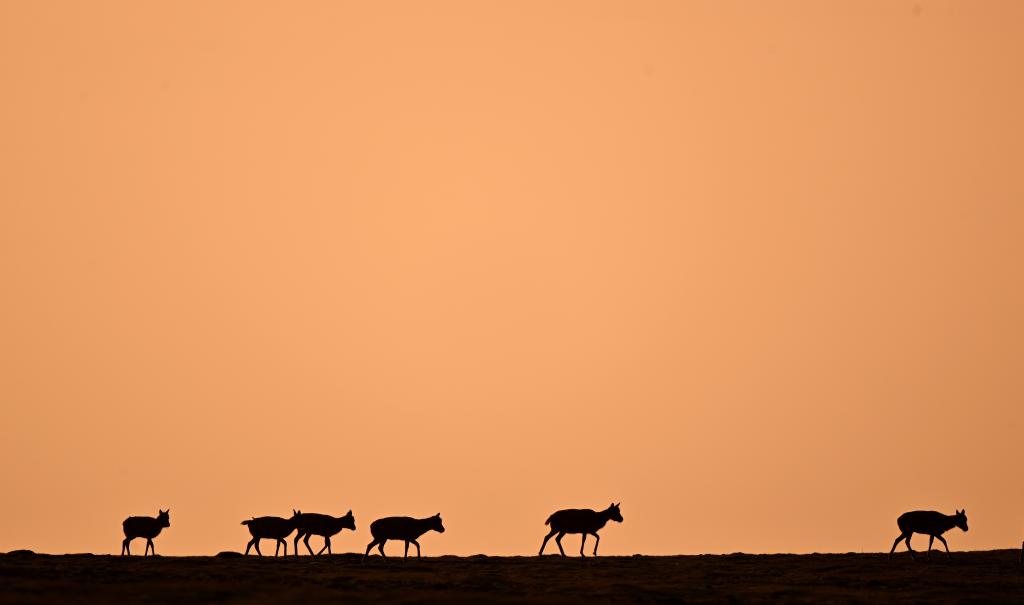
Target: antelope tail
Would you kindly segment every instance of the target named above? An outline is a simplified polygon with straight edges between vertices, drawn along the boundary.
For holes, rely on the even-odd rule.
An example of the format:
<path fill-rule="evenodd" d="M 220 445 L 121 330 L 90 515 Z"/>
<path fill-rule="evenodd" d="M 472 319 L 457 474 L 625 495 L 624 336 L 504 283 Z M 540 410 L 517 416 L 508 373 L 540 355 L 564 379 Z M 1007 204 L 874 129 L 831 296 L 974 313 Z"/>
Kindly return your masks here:
<path fill-rule="evenodd" d="M 552 518 L 555 515 L 550 515 L 545 522 L 545 525 L 550 525 L 550 522 Z"/>
<path fill-rule="evenodd" d="M 251 520 L 245 520 L 240 523 L 243 525 L 249 525 L 251 522 Z"/>

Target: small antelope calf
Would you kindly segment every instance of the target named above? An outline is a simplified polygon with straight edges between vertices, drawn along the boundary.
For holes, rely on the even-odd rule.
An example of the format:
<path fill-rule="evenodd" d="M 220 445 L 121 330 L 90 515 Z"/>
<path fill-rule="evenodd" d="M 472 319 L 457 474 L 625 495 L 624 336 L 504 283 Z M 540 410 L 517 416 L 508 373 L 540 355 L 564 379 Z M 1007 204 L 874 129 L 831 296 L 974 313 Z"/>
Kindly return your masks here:
<path fill-rule="evenodd" d="M 612 503 L 607 509 L 599 512 L 589 509 L 570 509 L 560 510 L 552 514 L 544 523 L 552 528 L 542 542 L 539 554 L 541 557 L 549 539 L 557 534 L 556 543 L 563 557 L 566 556 L 561 544 L 561 540 L 566 533 L 582 534 L 580 553 L 581 557 L 585 557 L 584 552 L 585 541 L 588 534 L 593 535 L 596 540 L 593 553 L 596 557 L 600 538 L 597 531 L 604 527 L 609 520 L 623 522 L 619 507 L 621 503 L 617 504 Z"/>
<path fill-rule="evenodd" d="M 912 556 L 916 559 L 915 551 L 912 549 L 910 540 L 913 533 L 929 535 L 928 555 L 930 555 L 934 539 L 938 538 L 944 546 L 948 557 L 949 553 L 948 545 L 942 534 L 954 527 L 958 527 L 964 532 L 968 531 L 967 517 L 964 510 L 959 510 L 953 515 L 947 515 L 934 511 L 916 511 L 904 513 L 896 520 L 901 533 L 895 541 L 889 554 L 890 558 L 901 540 L 905 540 L 906 545 Z"/>
<path fill-rule="evenodd" d="M 294 555 L 299 556 L 298 543 L 301 537 L 310 554 L 314 556 L 321 554 L 325 550 L 331 555 L 331 537 L 337 534 L 343 529 L 356 530 L 353 513 L 350 509 L 347 514 L 341 517 L 334 517 L 326 514 L 310 513 L 299 513 L 294 517 L 297 533 L 294 539 Z M 325 545 L 318 552 L 314 554 L 309 544 L 309 539 L 313 534 L 325 537 Z"/>
<path fill-rule="evenodd" d="M 388 540 L 403 540 L 405 544 L 405 553 L 404 558 L 408 557 L 409 543 L 415 544 L 417 551 L 417 558 L 420 558 L 420 546 L 417 539 L 428 531 L 433 530 L 441 534 L 445 532 L 440 513 L 424 519 L 417 519 L 409 517 L 395 517 L 383 518 L 375 521 L 371 524 L 370 529 L 373 540 L 367 547 L 364 556 L 364 561 L 368 556 L 371 550 L 376 544 L 382 557 L 386 558 L 384 547 Z"/>
<path fill-rule="evenodd" d="M 155 555 L 155 547 L 152 539 L 159 535 L 164 527 L 169 527 L 169 508 L 167 511 L 159 510 L 157 517 L 132 516 L 127 518 L 123 521 L 123 530 L 125 537 L 122 543 L 122 556 L 131 554 L 129 546 L 131 541 L 136 538 L 146 538 L 147 540 L 144 556 L 152 550 L 152 554 Z"/>
<path fill-rule="evenodd" d="M 252 537 L 245 549 L 245 555 L 249 554 L 250 548 L 254 547 L 258 555 L 262 556 L 259 545 L 260 539 L 272 539 L 276 541 L 275 556 L 276 558 L 283 544 L 284 550 L 284 555 L 287 556 L 287 542 L 285 538 L 295 530 L 297 520 L 301 512 L 293 509 L 293 515 L 289 519 L 273 516 L 266 516 L 242 521 L 241 525 L 246 525 Z"/>

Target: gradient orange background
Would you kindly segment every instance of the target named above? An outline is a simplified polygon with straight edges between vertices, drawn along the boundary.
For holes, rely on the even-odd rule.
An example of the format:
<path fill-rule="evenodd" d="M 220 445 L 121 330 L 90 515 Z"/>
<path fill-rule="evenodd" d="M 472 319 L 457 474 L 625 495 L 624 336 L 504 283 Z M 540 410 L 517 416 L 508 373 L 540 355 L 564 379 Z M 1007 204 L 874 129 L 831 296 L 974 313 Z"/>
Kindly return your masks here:
<path fill-rule="evenodd" d="M 966 507 L 972 530 L 949 539 L 954 549 L 1009 547 L 1024 538 L 1024 477 L 1021 472 L 1024 368 L 1024 2 L 363 2 L 8 2 L 0 3 L 0 485 L 0 550 L 118 552 L 122 518 L 170 507 L 172 526 L 156 542 L 161 554 L 198 554 L 245 547 L 244 517 L 302 510 L 356 514 L 358 530 L 335 539 L 336 550 L 362 550 L 370 520 L 384 515 L 443 513 L 449 532 L 424 539 L 424 554 L 535 554 L 553 509 L 621 501 L 625 523 L 604 530 L 603 554 L 887 550 L 898 532 L 894 517 L 908 509 Z"/>

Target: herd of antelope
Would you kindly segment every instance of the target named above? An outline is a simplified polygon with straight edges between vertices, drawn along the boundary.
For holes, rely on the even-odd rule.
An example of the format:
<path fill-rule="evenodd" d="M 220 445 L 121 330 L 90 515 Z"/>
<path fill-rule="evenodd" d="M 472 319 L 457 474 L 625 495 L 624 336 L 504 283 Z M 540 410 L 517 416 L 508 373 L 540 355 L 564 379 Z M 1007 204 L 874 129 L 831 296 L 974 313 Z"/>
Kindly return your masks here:
<path fill-rule="evenodd" d="M 292 516 L 288 518 L 272 516 L 255 517 L 241 522 L 248 530 L 252 538 L 246 545 L 245 556 L 253 549 L 261 557 L 260 540 L 275 540 L 275 558 L 279 554 L 283 545 L 284 556 L 288 554 L 287 538 L 294 532 L 293 555 L 299 556 L 299 540 L 303 541 L 310 555 L 315 556 L 322 554 L 325 549 L 331 555 L 331 538 L 344 529 L 356 530 L 355 520 L 351 510 L 339 517 L 317 513 L 305 513 L 293 509 Z M 610 520 L 623 522 L 618 503 L 601 511 L 586 509 L 568 509 L 555 512 L 544 523 L 552 528 L 543 541 L 540 555 L 551 537 L 556 536 L 556 543 L 562 556 L 566 556 L 560 540 L 567 534 L 583 534 L 579 555 L 585 556 L 583 550 L 587 534 L 595 537 L 593 554 L 597 556 L 597 545 L 600 539 L 597 533 Z M 407 558 L 410 544 L 415 545 L 417 558 L 422 554 L 418 538 L 431 530 L 441 533 L 446 532 L 439 512 L 433 516 L 421 519 L 410 517 L 390 517 L 379 519 L 370 524 L 370 532 L 373 539 L 367 546 L 363 559 L 367 558 L 375 545 L 382 557 L 386 558 L 384 547 L 388 540 L 403 541 L 405 546 L 404 557 Z M 153 539 L 160 534 L 163 528 L 170 526 L 169 511 L 159 510 L 157 517 L 131 516 L 123 522 L 124 538 L 121 555 L 130 555 L 130 542 L 137 537 L 147 539 L 144 555 L 156 553 Z M 324 537 L 324 545 L 316 554 L 308 542 L 313 535 Z"/>
<path fill-rule="evenodd" d="M 331 555 L 331 538 L 344 529 L 356 530 L 355 520 L 351 510 L 341 517 L 293 510 L 291 518 L 271 516 L 256 517 L 240 522 L 247 527 L 252 539 L 247 543 L 244 554 L 248 555 L 252 548 L 261 557 L 260 540 L 267 539 L 275 541 L 275 557 L 279 555 L 282 546 L 286 557 L 288 553 L 287 539 L 294 531 L 293 554 L 299 556 L 299 540 L 303 541 L 310 555 L 315 556 L 322 554 L 325 549 Z M 566 556 L 560 540 L 567 534 L 582 534 L 579 556 L 583 557 L 587 535 L 592 535 L 595 540 L 593 553 L 596 557 L 600 538 L 597 532 L 610 521 L 623 522 L 619 504 L 613 503 L 603 510 L 581 509 L 566 509 L 555 512 L 544 523 L 551 528 L 544 538 L 538 555 L 542 556 L 549 539 L 553 537 L 562 556 Z M 912 557 L 917 558 L 910 542 L 913 533 L 929 536 L 928 553 L 930 558 L 934 539 L 939 539 L 948 557 L 950 552 L 943 534 L 955 527 L 968 532 L 967 518 L 964 510 L 957 510 L 954 515 L 947 515 L 934 511 L 914 511 L 903 514 L 896 520 L 900 531 L 889 553 L 890 558 L 900 542 L 904 542 Z M 386 558 L 384 547 L 388 540 L 403 541 L 405 546 L 404 557 L 408 558 L 409 544 L 415 545 L 418 558 L 421 552 L 418 538 L 431 530 L 441 533 L 446 532 L 439 512 L 433 516 L 421 519 L 410 517 L 389 517 L 376 520 L 369 526 L 373 540 L 367 545 L 363 560 L 367 558 L 375 545 L 382 557 Z M 166 527 L 170 526 L 169 511 L 160 510 L 156 517 L 132 516 L 123 521 L 124 538 L 121 555 L 130 555 L 130 542 L 136 538 L 147 538 L 144 554 L 155 553 L 154 539 Z M 325 545 L 315 554 L 308 541 L 313 535 L 323 537 Z M 1024 564 L 1024 543 L 1020 561 Z"/>

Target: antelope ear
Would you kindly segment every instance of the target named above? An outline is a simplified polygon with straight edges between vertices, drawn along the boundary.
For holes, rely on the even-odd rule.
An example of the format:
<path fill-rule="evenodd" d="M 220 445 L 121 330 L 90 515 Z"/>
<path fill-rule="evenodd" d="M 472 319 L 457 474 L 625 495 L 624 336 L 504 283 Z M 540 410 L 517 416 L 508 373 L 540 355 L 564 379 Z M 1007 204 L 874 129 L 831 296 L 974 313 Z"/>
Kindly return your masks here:
<path fill-rule="evenodd" d="M 347 516 L 352 516 L 352 510 L 350 509 L 347 514 Z"/>
<path fill-rule="evenodd" d="M 435 514 L 435 517 L 440 518 L 440 516 L 441 516 L 439 512 Z"/>

